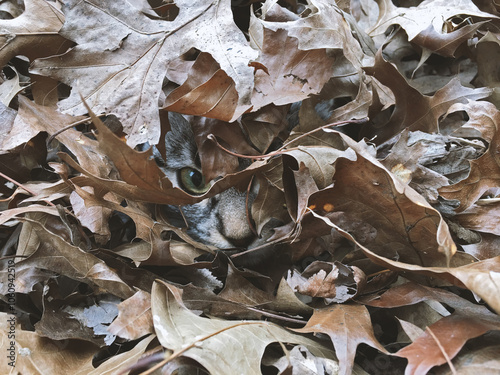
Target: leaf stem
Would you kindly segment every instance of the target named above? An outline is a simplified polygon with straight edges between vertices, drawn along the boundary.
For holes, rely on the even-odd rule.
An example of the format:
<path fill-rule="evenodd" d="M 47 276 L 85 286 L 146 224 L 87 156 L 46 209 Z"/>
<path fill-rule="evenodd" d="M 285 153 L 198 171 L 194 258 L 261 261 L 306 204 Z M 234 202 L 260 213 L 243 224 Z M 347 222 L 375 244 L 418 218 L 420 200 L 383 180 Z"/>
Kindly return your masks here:
<path fill-rule="evenodd" d="M 443 347 L 438 339 L 434 333 L 430 328 L 431 327 L 427 327 L 426 329 L 429 333 L 436 343 L 438 347 L 443 355 L 450 368 L 451 373 L 454 375 L 458 374 L 457 373 L 456 370 L 453 365 L 450 358 Z"/>
<path fill-rule="evenodd" d="M 370 120 L 366 117 L 361 119 L 349 120 L 343 121 L 327 124 L 307 132 L 288 142 L 282 146 L 276 151 L 267 154 L 261 155 L 245 155 L 234 152 L 226 148 L 219 143 L 216 138 L 214 134 L 209 134 L 207 138 L 215 143 L 220 149 L 229 154 L 240 158 L 256 160 L 260 159 L 264 159 L 280 155 L 284 153 L 284 149 L 291 144 L 304 137 L 309 136 L 317 131 L 329 128 L 329 127 L 338 126 L 349 124 L 361 124 L 365 123 Z"/>
<path fill-rule="evenodd" d="M 7 180 L 11 182 L 15 185 L 23 189 L 30 194 L 35 197 L 37 194 L 33 191 L 25 186 L 21 183 L 20 183 L 6 175 L 1 172 L 0 173 L 0 177 L 2 177 Z M 53 203 L 49 201 L 45 200 L 42 200 L 46 203 L 51 206 L 55 207 L 57 206 Z"/>
<path fill-rule="evenodd" d="M 87 118 L 77 121 L 74 122 L 60 129 L 50 136 L 47 140 L 47 144 L 50 144 L 54 139 L 57 136 L 63 132 L 76 126 L 82 124 L 86 122 L 90 122 L 92 118 L 88 117 Z"/>
<path fill-rule="evenodd" d="M 260 321 L 249 321 L 247 322 L 241 322 L 234 325 L 229 326 L 215 332 L 209 334 L 197 340 L 183 348 L 173 353 L 167 358 L 166 358 L 149 369 L 141 373 L 140 375 L 150 375 L 155 371 L 163 366 L 170 361 L 182 355 L 183 353 L 192 348 L 199 345 L 202 342 L 206 340 L 227 330 L 232 329 L 239 326 L 246 325 L 252 325 L 256 324 L 265 326 L 266 322 Z"/>

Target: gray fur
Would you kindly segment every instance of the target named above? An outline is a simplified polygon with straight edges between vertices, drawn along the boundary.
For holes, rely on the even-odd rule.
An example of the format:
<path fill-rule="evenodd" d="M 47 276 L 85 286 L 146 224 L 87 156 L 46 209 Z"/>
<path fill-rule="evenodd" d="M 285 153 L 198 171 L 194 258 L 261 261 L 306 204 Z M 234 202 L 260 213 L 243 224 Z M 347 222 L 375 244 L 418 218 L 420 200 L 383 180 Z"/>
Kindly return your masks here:
<path fill-rule="evenodd" d="M 164 168 L 168 173 L 167 175 L 176 186 L 179 186 L 177 175 L 177 171 L 182 168 L 187 167 L 200 169 L 196 162 L 196 158 L 197 148 L 191 127 L 188 121 L 180 114 L 172 112 L 168 112 L 169 120 L 171 127 L 171 131 L 167 133 L 165 138 L 166 152 L 166 159 Z"/>
<path fill-rule="evenodd" d="M 197 241 L 224 249 L 239 247 L 245 247 L 255 240 L 247 218 L 246 193 L 241 192 L 233 187 L 213 197 L 196 204 L 179 207 L 171 206 L 166 206 L 165 211 L 167 218 L 174 226 L 185 226 L 184 217 L 187 223 L 187 233 Z M 169 112 L 169 119 L 171 130 L 165 138 L 166 150 L 166 159 L 162 168 L 175 187 L 182 187 L 179 178 L 179 170 L 185 167 L 194 168 L 200 170 L 200 166 L 197 160 L 197 149 L 190 123 L 180 114 Z"/>

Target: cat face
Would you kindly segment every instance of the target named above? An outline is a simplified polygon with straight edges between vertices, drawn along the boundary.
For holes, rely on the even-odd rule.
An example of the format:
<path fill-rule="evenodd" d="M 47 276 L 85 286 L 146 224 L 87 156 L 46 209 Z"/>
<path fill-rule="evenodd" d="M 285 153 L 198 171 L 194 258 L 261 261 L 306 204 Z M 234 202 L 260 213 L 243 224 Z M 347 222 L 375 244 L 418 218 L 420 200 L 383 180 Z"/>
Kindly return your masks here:
<path fill-rule="evenodd" d="M 238 248 L 247 248 L 257 240 L 251 228 L 250 219 L 247 214 L 255 196 L 255 192 L 251 192 L 247 199 L 247 192 L 242 192 L 233 187 L 213 197 L 192 205 L 186 205 L 181 207 L 173 206 L 165 206 L 164 211 L 167 218 L 172 225 L 183 227 L 187 226 L 187 233 L 197 241 L 223 249 Z M 174 186 L 178 187 L 193 195 L 201 195 L 210 188 L 212 182 L 206 182 L 203 177 L 197 153 L 197 149 L 190 123 L 181 115 L 170 111 L 169 120 L 172 129 L 167 135 L 165 140 L 166 150 L 166 160 L 161 167 Z"/>

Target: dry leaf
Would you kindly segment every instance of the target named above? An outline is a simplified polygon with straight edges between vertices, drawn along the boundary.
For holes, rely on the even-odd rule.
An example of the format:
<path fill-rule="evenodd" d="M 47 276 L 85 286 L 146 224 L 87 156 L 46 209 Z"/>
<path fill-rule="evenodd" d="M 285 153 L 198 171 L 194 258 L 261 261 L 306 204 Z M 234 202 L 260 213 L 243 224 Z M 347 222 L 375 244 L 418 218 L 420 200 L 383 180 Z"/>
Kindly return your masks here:
<path fill-rule="evenodd" d="M 299 329 L 295 329 L 296 332 L 309 333 L 313 333 L 320 332 L 329 335 L 335 348 L 336 354 L 339 359 L 340 370 L 340 374 L 350 374 L 353 368 L 353 364 L 357 346 L 361 343 L 369 345 L 385 353 L 386 351 L 382 345 L 378 342 L 374 335 L 368 311 L 364 306 L 352 304 L 342 304 L 315 310 L 312 316 L 305 327 Z"/>
<path fill-rule="evenodd" d="M 180 291 L 171 285 L 156 283 L 153 287 L 152 302 L 153 322 L 160 341 L 164 347 L 174 350 L 182 350 L 184 355 L 194 359 L 205 367 L 210 373 L 225 374 L 232 374 L 240 372 L 247 374 L 260 374 L 260 362 L 266 346 L 275 341 L 303 344 L 315 355 L 332 359 L 334 354 L 311 340 L 291 333 L 282 328 L 271 323 L 260 321 L 224 321 L 199 317 L 195 315 L 180 304 Z M 224 361 L 226 354 L 224 350 L 229 345 L 232 349 L 233 361 Z"/>

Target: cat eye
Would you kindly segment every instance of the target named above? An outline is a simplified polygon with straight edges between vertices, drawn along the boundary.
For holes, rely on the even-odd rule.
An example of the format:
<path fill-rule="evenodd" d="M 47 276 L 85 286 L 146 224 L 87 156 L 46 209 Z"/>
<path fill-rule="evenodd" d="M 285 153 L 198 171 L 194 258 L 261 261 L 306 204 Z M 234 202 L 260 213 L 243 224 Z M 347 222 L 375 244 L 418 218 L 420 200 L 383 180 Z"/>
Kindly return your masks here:
<path fill-rule="evenodd" d="M 200 195 L 204 193 L 209 190 L 211 184 L 206 184 L 203 176 L 201 172 L 193 168 L 187 167 L 183 168 L 179 171 L 180 175 L 180 181 L 184 190 L 189 193 L 196 195 Z"/>

